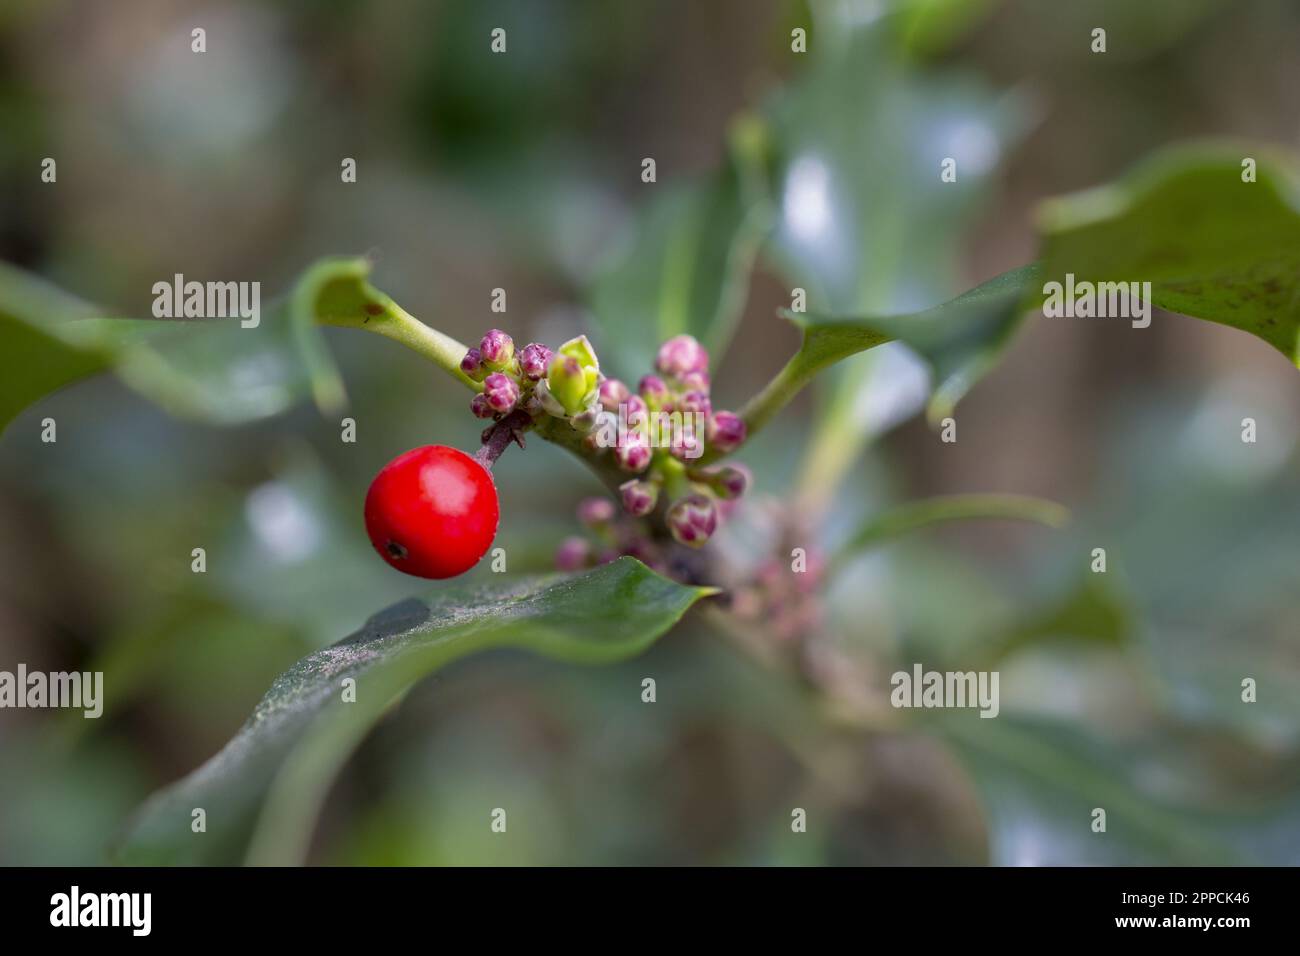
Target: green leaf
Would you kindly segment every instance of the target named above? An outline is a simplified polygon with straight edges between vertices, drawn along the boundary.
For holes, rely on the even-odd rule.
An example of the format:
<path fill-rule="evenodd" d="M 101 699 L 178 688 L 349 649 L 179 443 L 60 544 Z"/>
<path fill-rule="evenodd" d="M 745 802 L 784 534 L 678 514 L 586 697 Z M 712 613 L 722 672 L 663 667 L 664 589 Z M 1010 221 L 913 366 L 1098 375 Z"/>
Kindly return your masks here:
<path fill-rule="evenodd" d="M 112 311 L 88 304 L 19 269 L 0 262 L 0 427 L 6 426 L 21 410 L 61 387 L 96 372 L 112 370 L 134 390 L 175 416 L 216 424 L 236 424 L 278 414 L 310 393 L 323 410 L 334 412 L 346 401 L 342 383 L 318 327 L 318 310 L 341 283 L 356 282 L 370 270 L 362 259 L 333 259 L 307 270 L 287 298 L 266 307 L 257 326 L 244 329 L 237 320 L 169 320 L 107 317 Z"/>
<path fill-rule="evenodd" d="M 767 111 L 774 131 L 775 180 L 781 215 L 765 252 L 790 287 L 806 290 L 808 310 L 825 315 L 886 315 L 910 313 L 947 299 L 954 293 L 963 237 L 992 188 L 1001 159 L 1025 126 L 1028 112 L 1019 96 L 1001 94 L 962 71 L 921 69 L 899 48 L 922 8 L 934 5 L 892 3 L 880 17 L 863 18 L 850 4 L 820 4 L 813 7 L 816 29 L 805 73 L 774 96 Z M 822 408 L 814 421 L 798 486 L 801 497 L 814 502 L 830 497 L 871 437 L 856 414 L 871 383 L 889 365 L 863 360 L 844 363 L 821 388 Z M 949 28 L 961 28 L 960 4 L 947 3 L 933 11 Z M 939 165 L 945 157 L 957 161 L 957 180 L 944 182 Z"/>
<path fill-rule="evenodd" d="M 999 0 L 898 0 L 896 7 L 897 29 L 903 46 L 911 53 L 923 56 L 936 55 L 950 48 L 982 20 L 988 17 L 998 5 Z"/>
<path fill-rule="evenodd" d="M 1050 605 L 1025 616 L 1018 622 L 1000 629 L 996 637 L 988 642 L 988 659 L 997 661 L 1025 648 L 1065 640 L 1080 642 L 1098 646 L 1122 647 L 1132 638 L 1134 611 L 1106 580 L 1108 576 L 1088 572 L 1067 593 Z"/>
<path fill-rule="evenodd" d="M 622 558 L 580 576 L 477 591 L 462 589 L 441 592 L 427 601 L 408 600 L 372 617 L 358 633 L 297 663 L 277 679 L 246 724 L 222 751 L 185 779 L 154 796 L 136 815 L 119 855 L 130 863 L 298 863 L 305 854 L 317 813 L 337 772 L 378 718 L 420 680 L 454 659 L 490 648 L 517 647 L 573 663 L 607 663 L 639 653 L 673 625 L 692 604 L 713 591 L 677 585 L 630 558 Z M 207 812 L 207 833 L 191 833 L 191 811 L 198 806 Z M 342 681 L 355 679 L 355 703 L 342 700 Z"/>
<path fill-rule="evenodd" d="M 1291 862 L 1298 808 L 1289 782 L 1274 782 L 1270 793 L 1249 784 L 1207 798 L 1201 762 L 1212 748 L 1174 736 L 1160 735 L 1120 743 L 1095 732 L 1086 733 L 1061 721 L 1009 715 L 1005 711 L 995 719 L 981 719 L 972 715 L 946 715 L 932 719 L 972 774 L 987 812 L 991 865 L 1219 865 Z M 1106 832 L 1094 833 L 1091 827 L 1095 807 L 1106 811 Z M 1244 740 L 1236 741 L 1241 750 L 1252 750 Z M 1254 752 L 1261 763 L 1269 758 Z"/>
<path fill-rule="evenodd" d="M 1268 147 L 1220 144 L 1195 144 L 1171 148 L 1151 156 L 1114 184 L 1047 201 L 1039 212 L 1043 241 L 1043 281 L 1064 282 L 1068 272 L 1079 282 L 1151 282 L 1151 302 L 1163 309 L 1227 325 L 1258 336 L 1300 366 L 1300 166 L 1295 157 Z M 1257 182 L 1243 182 L 1243 160 L 1249 156 L 1257 161 Z"/>
<path fill-rule="evenodd" d="M 912 531 L 940 522 L 976 519 L 1008 519 L 1033 521 L 1055 528 L 1063 527 L 1070 514 L 1064 506 L 1048 500 L 1026 496 L 1003 494 L 965 494 L 939 497 L 903 504 L 872 516 L 851 536 L 841 549 L 839 559 Z"/>
<path fill-rule="evenodd" d="M 73 382 L 102 370 L 108 364 L 108 356 L 85 339 L 78 340 L 73 323 L 94 314 L 92 306 L 13 266 L 0 261 L 0 432 L 20 412 L 32 402 Z"/>
<path fill-rule="evenodd" d="M 648 201 L 635 222 L 628 243 L 599 271 L 588 292 L 592 318 L 599 330 L 599 350 L 621 375 L 638 375 L 652 363 L 659 343 L 676 334 L 691 333 L 708 349 L 715 365 L 721 359 L 743 310 L 753 261 L 772 218 L 764 167 L 767 131 L 759 119 L 743 115 L 733 124 L 726 161 L 719 170 L 699 180 L 655 188 L 657 197 Z"/>
<path fill-rule="evenodd" d="M 1026 315 L 1025 299 L 1037 286 L 1038 267 L 1030 265 L 1002 274 L 933 309 L 911 315 L 861 319 L 809 320 L 809 327 L 822 341 L 853 345 L 867 335 L 902 342 L 919 355 L 932 370 L 932 396 L 926 413 L 932 424 L 949 415 L 968 390 L 994 365 Z"/>
<path fill-rule="evenodd" d="M 995 278 L 935 308 L 913 314 L 883 317 L 841 318 L 783 313 L 803 329 L 801 348 L 769 385 L 742 410 L 751 433 L 761 427 L 820 371 L 845 358 L 891 340 L 903 342 L 925 360 L 932 370 L 934 389 L 928 412 L 932 422 L 945 417 L 969 388 L 993 363 L 1026 314 L 1023 305 L 1027 293 L 1036 287 L 1036 266 L 1026 266 Z"/>

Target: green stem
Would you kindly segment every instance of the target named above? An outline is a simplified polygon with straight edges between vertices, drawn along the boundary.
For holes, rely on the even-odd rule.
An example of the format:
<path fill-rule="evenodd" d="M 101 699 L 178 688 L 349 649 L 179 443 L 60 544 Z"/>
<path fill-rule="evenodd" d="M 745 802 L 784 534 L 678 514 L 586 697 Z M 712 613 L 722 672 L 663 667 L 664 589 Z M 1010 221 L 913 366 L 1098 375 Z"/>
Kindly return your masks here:
<path fill-rule="evenodd" d="M 675 500 L 690 493 L 691 489 L 684 464 L 671 456 L 660 454 L 658 462 L 658 466 L 664 478 L 664 489 L 668 500 Z"/>
<path fill-rule="evenodd" d="M 785 407 L 822 368 L 832 363 L 834 358 L 821 362 L 810 362 L 801 351 L 789 360 L 769 383 L 742 408 L 739 414 L 746 426 L 746 442 L 750 439 L 770 421 L 781 409 Z M 721 453 L 707 448 L 696 464 L 702 467 L 735 452 Z"/>
<path fill-rule="evenodd" d="M 473 391 L 482 391 L 482 385 L 474 381 L 460 369 L 460 363 L 469 349 L 464 344 L 416 319 L 394 302 L 387 300 L 378 314 L 366 314 L 361 317 L 350 315 L 322 315 L 318 320 L 321 324 L 361 329 L 382 335 L 407 347 L 433 362 Z"/>

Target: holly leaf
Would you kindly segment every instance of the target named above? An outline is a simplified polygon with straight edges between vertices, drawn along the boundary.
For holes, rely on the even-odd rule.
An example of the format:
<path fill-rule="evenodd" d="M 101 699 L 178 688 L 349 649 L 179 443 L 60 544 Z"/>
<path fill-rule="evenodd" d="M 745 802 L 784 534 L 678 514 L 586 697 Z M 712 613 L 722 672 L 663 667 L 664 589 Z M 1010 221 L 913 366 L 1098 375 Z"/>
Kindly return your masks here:
<path fill-rule="evenodd" d="M 1044 281 L 1066 282 L 1067 273 L 1077 282 L 1151 282 L 1150 301 L 1160 308 L 1230 326 L 1258 336 L 1300 367 L 1300 165 L 1294 156 L 1266 147 L 1224 144 L 1192 144 L 1167 149 L 1148 158 L 1116 183 L 1048 201 L 1039 209 Z M 1246 159 L 1254 161 L 1254 181 L 1247 181 Z"/>
<path fill-rule="evenodd" d="M 150 798 L 134 818 L 118 854 L 123 862 L 149 865 L 183 863 L 299 863 L 304 857 L 318 812 L 334 778 L 366 733 L 413 685 L 451 661 L 482 650 L 514 646 L 571 663 L 599 664 L 638 654 L 672 626 L 690 606 L 713 590 L 678 585 L 630 558 L 622 558 L 577 577 L 551 578 L 512 587 L 445 590 L 426 600 L 408 600 L 375 615 L 357 633 L 298 662 L 276 680 L 242 729 L 217 755 L 187 777 Z M 196 834 L 190 829 L 196 807 L 206 811 L 206 833 Z M 345 699 L 345 686 L 354 688 L 352 703 Z"/>
<path fill-rule="evenodd" d="M 741 411 L 751 432 L 762 426 L 819 372 L 838 361 L 888 341 L 900 341 L 917 353 L 931 369 L 933 390 L 928 413 L 932 422 L 944 418 L 976 380 L 996 363 L 1002 349 L 1025 317 L 1025 300 L 1037 286 L 1037 267 L 1032 265 L 1005 273 L 943 304 L 921 312 L 903 315 L 874 317 L 839 317 L 783 312 L 804 332 L 799 350 L 768 386 Z"/>
<path fill-rule="evenodd" d="M 342 382 L 318 328 L 322 308 L 330 303 L 340 287 L 362 286 L 370 264 L 364 259 L 329 259 L 306 271 L 287 297 L 267 307 L 256 326 L 244 328 L 238 319 L 169 320 L 112 317 L 112 310 L 87 303 L 22 270 L 0 262 L 0 429 L 6 426 L 21 410 L 60 388 L 98 372 L 112 370 L 128 386 L 175 416 L 220 425 L 238 424 L 280 413 L 310 394 L 322 410 L 333 412 L 346 402 Z"/>

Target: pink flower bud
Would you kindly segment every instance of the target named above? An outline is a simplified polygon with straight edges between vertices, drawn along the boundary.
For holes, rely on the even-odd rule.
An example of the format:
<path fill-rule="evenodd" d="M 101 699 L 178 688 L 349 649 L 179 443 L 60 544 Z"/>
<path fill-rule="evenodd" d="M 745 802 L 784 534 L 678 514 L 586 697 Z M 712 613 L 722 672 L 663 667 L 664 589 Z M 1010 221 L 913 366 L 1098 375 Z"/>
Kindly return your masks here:
<path fill-rule="evenodd" d="M 630 396 L 630 391 L 624 383 L 616 379 L 608 378 L 600 383 L 598 392 L 601 405 L 608 411 L 616 411 L 621 404 L 625 404 Z"/>
<path fill-rule="evenodd" d="M 688 473 L 692 480 L 705 484 L 721 498 L 728 502 L 742 496 L 753 482 L 753 476 L 749 469 L 742 464 L 730 464 Z"/>
<path fill-rule="evenodd" d="M 737 414 L 727 411 L 719 411 L 714 414 L 709 423 L 708 439 L 716 450 L 725 453 L 732 451 L 743 443 L 746 437 L 746 424 Z"/>
<path fill-rule="evenodd" d="M 659 372 L 668 377 L 680 380 L 687 374 L 707 371 L 709 359 L 706 351 L 693 336 L 683 334 L 674 337 L 663 343 L 657 354 L 656 367 Z"/>
<path fill-rule="evenodd" d="M 670 454 L 682 461 L 692 461 L 702 456 L 704 449 L 705 428 L 693 415 L 683 414 L 681 420 L 680 427 L 674 426 L 669 434 L 669 448 Z"/>
<path fill-rule="evenodd" d="M 703 546 L 716 530 L 718 521 L 717 510 L 711 498 L 701 494 L 693 494 L 679 500 L 672 505 L 667 514 L 666 519 L 669 529 L 676 540 L 685 545 L 696 548 Z"/>
<path fill-rule="evenodd" d="M 630 431 L 624 437 L 623 441 L 615 450 L 615 457 L 620 468 L 628 472 L 637 473 L 644 471 L 650 464 L 652 453 L 647 435 L 639 431 Z"/>
<path fill-rule="evenodd" d="M 553 354 L 551 350 L 544 345 L 537 343 L 530 343 L 520 352 L 519 363 L 522 374 L 532 381 L 537 381 L 545 377 Z"/>
<path fill-rule="evenodd" d="M 639 395 L 645 402 L 649 409 L 656 410 L 663 408 L 670 398 L 670 392 L 665 382 L 658 376 L 648 374 L 641 379 L 638 388 Z"/>
<path fill-rule="evenodd" d="M 674 410 L 685 414 L 698 412 L 703 414 L 706 418 L 712 414 L 711 401 L 707 393 L 696 390 L 685 392 L 675 405 Z"/>
<path fill-rule="evenodd" d="M 638 394 L 630 394 L 623 404 L 625 411 L 627 425 L 632 428 L 640 428 L 648 423 L 648 408 L 644 400 Z"/>
<path fill-rule="evenodd" d="M 587 566 L 591 557 L 591 550 L 587 541 L 581 537 L 571 536 L 563 540 L 557 549 L 555 557 L 555 562 L 558 569 L 562 571 L 577 571 Z"/>
<path fill-rule="evenodd" d="M 659 486 L 652 482 L 643 480 L 633 479 L 619 486 L 624 508 L 630 514 L 637 517 L 646 515 L 653 511 L 658 499 Z"/>
<path fill-rule="evenodd" d="M 479 350 L 483 364 L 492 370 L 500 371 L 508 367 L 514 359 L 514 347 L 512 338 L 506 333 L 498 329 L 492 329 L 485 334 L 479 346 Z"/>
<path fill-rule="evenodd" d="M 688 391 L 699 391 L 708 394 L 710 387 L 710 378 L 707 372 L 701 371 L 688 373 L 680 378 L 680 383 L 682 388 Z"/>
<path fill-rule="evenodd" d="M 483 419 L 489 419 L 494 417 L 495 413 L 488 403 L 487 397 L 483 393 L 479 393 L 474 395 L 471 401 L 471 410 L 476 417 Z"/>
<path fill-rule="evenodd" d="M 753 482 L 752 474 L 748 468 L 743 465 L 735 464 L 722 466 L 716 470 L 713 486 L 719 495 L 726 499 L 735 499 L 743 496 Z"/>
<path fill-rule="evenodd" d="M 593 529 L 605 526 L 614 519 L 615 513 L 613 502 L 604 497 L 590 497 L 582 500 L 579 504 L 577 510 L 579 521 L 586 526 Z"/>
<path fill-rule="evenodd" d="M 480 350 L 476 348 L 470 348 L 460 362 L 460 369 L 468 376 L 476 382 L 481 382 L 487 370 L 483 367 Z"/>
<path fill-rule="evenodd" d="M 495 412 L 506 413 L 513 409 L 519 397 L 519 388 L 515 381 L 503 373 L 497 372 L 487 376 L 484 382 L 484 394 L 487 405 Z"/>

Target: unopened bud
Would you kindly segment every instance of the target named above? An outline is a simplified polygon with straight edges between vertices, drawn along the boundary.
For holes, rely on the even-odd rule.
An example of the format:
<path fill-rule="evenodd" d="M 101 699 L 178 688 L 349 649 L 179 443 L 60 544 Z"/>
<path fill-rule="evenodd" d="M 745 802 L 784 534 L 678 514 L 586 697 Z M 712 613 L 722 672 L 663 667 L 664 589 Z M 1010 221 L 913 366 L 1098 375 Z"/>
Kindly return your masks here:
<path fill-rule="evenodd" d="M 585 335 L 580 335 L 560 345 L 559 354 L 574 358 L 585 369 L 589 369 L 599 374 L 599 362 L 593 347 Z M 591 387 L 595 387 L 596 382 L 594 378 Z"/>
<path fill-rule="evenodd" d="M 582 500 L 579 504 L 577 510 L 579 521 L 589 528 L 596 529 L 606 525 L 613 520 L 615 513 L 614 503 L 605 497 L 590 497 Z"/>
<path fill-rule="evenodd" d="M 691 479 L 707 485 L 720 497 L 726 500 L 740 498 L 752 484 L 752 474 L 748 468 L 739 464 L 729 464 L 690 473 Z"/>
<path fill-rule="evenodd" d="M 670 395 L 669 389 L 663 379 L 655 375 L 649 374 L 641 379 L 638 388 L 639 395 L 643 399 L 650 410 L 657 411 L 663 408 L 668 402 Z"/>
<path fill-rule="evenodd" d="M 489 404 L 486 396 L 482 393 L 476 393 L 471 400 L 471 410 L 476 417 L 483 419 L 489 419 L 494 417 L 495 412 Z"/>
<path fill-rule="evenodd" d="M 630 396 L 630 391 L 624 383 L 617 379 L 607 378 L 599 384 L 599 399 L 602 407 L 608 411 L 617 411 L 620 405 L 625 404 Z"/>
<path fill-rule="evenodd" d="M 623 404 L 627 425 L 632 428 L 644 429 L 648 425 L 648 408 L 644 400 L 638 394 L 630 394 Z"/>
<path fill-rule="evenodd" d="M 476 348 L 470 348 L 462 359 L 459 368 L 468 376 L 476 382 L 482 382 L 488 370 L 483 366 L 480 350 Z"/>
<path fill-rule="evenodd" d="M 504 370 L 512 364 L 514 357 L 514 346 L 512 338 L 502 330 L 492 329 L 485 334 L 479 346 L 479 350 L 483 364 L 490 370 L 499 371 Z"/>
<path fill-rule="evenodd" d="M 729 452 L 740 446 L 746 439 L 746 426 L 744 420 L 734 413 L 726 411 L 718 411 L 710 418 L 708 435 L 709 441 L 716 450 L 725 453 Z"/>
<path fill-rule="evenodd" d="M 515 381 L 503 373 L 496 372 L 487 376 L 484 382 L 484 395 L 488 406 L 495 412 L 506 413 L 513 409 L 519 397 L 519 389 Z"/>
<path fill-rule="evenodd" d="M 643 471 L 649 466 L 652 456 L 652 452 L 648 438 L 642 431 L 628 431 L 622 438 L 621 443 L 615 448 L 615 456 L 620 468 L 631 473 L 638 473 Z"/>
<path fill-rule="evenodd" d="M 699 391 L 708 394 L 710 387 L 710 378 L 707 372 L 701 371 L 688 373 L 680 378 L 680 382 L 682 389 L 689 391 Z"/>
<path fill-rule="evenodd" d="M 693 414 L 681 414 L 680 425 L 674 425 L 669 436 L 669 451 L 672 456 L 683 461 L 692 461 L 702 456 L 705 433 L 704 418 Z"/>
<path fill-rule="evenodd" d="M 545 412 L 556 417 L 567 417 L 567 412 L 557 399 L 551 394 L 547 380 L 543 379 L 537 383 L 534 389 L 534 396 Z"/>
<path fill-rule="evenodd" d="M 701 494 L 693 494 L 676 501 L 670 508 L 666 517 L 667 524 L 674 538 L 684 545 L 697 548 L 703 546 L 716 530 L 718 519 L 717 511 L 713 501 L 708 496 Z"/>
<path fill-rule="evenodd" d="M 547 382 L 549 394 L 559 403 L 565 415 L 575 415 L 583 411 L 585 407 L 584 400 L 588 390 L 586 374 L 578 361 L 574 357 L 563 355 L 555 355 L 548 371 Z"/>
<path fill-rule="evenodd" d="M 557 549 L 555 557 L 555 562 L 558 569 L 562 571 L 577 571 L 587 566 L 591 557 L 591 551 L 589 543 L 583 538 L 576 536 L 571 536 L 563 540 Z"/>
<path fill-rule="evenodd" d="M 654 508 L 657 502 L 659 493 L 659 486 L 654 482 L 636 479 L 632 479 L 619 486 L 624 508 L 629 514 L 639 517 L 649 514 Z"/>
<path fill-rule="evenodd" d="M 663 375 L 680 380 L 687 374 L 707 371 L 709 359 L 706 351 L 693 336 L 684 334 L 675 336 L 663 343 L 658 352 L 656 362 L 656 369 Z"/>
<path fill-rule="evenodd" d="M 699 390 L 693 390 L 684 393 L 674 407 L 674 411 L 682 412 L 684 416 L 691 413 L 699 413 L 707 417 L 712 414 L 712 408 L 711 401 L 707 393 Z"/>
<path fill-rule="evenodd" d="M 549 348 L 539 343 L 530 343 L 519 353 L 519 363 L 522 374 L 532 381 L 538 381 L 546 376 L 553 354 Z"/>

